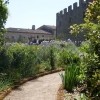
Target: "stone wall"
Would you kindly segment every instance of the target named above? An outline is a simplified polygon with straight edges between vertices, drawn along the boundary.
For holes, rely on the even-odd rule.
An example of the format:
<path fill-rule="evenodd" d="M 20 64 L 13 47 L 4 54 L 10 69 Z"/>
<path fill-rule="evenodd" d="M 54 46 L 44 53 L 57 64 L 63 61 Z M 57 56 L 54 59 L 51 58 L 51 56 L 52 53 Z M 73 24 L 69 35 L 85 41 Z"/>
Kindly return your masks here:
<path fill-rule="evenodd" d="M 24 43 L 28 43 L 30 41 L 35 40 L 33 39 L 39 40 L 43 39 L 46 40 L 50 40 L 54 38 L 52 34 L 48 34 L 38 33 L 34 34 L 36 33 L 19 33 L 11 32 L 7 32 L 6 34 L 5 32 L 4 38 L 5 36 L 5 41 L 8 42 L 17 42 L 22 41 Z"/>
<path fill-rule="evenodd" d="M 84 20 L 84 15 L 89 2 L 93 0 L 89 0 L 83 1 L 85 0 L 79 0 L 79 7 L 77 2 L 76 2 L 72 5 L 68 6 L 68 8 L 64 8 L 66 9 L 60 11 L 60 12 L 56 14 L 56 31 L 57 37 L 63 40 L 71 39 L 73 41 L 79 41 L 77 42 L 81 41 L 80 42 L 84 40 L 84 37 L 82 33 L 77 36 L 78 37 L 73 36 L 69 33 L 69 29 L 70 25 L 83 23 L 84 22 L 83 18 Z"/>

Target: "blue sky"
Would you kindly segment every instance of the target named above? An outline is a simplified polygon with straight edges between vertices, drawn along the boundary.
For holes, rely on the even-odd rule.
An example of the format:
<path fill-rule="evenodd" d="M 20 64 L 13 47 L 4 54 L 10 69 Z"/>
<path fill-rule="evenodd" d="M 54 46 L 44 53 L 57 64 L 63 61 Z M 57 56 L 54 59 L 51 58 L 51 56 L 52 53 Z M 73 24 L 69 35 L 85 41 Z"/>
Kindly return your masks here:
<path fill-rule="evenodd" d="M 56 13 L 63 9 L 69 7 L 67 6 L 74 4 L 72 3 L 80 1 L 78 0 L 9 0 L 10 2 L 8 6 L 9 14 L 9 16 L 6 24 L 6 28 L 10 27 L 23 28 L 30 28 L 33 26 L 31 25 L 36 25 L 36 28 L 40 27 L 38 26 L 47 25 L 56 25 Z"/>

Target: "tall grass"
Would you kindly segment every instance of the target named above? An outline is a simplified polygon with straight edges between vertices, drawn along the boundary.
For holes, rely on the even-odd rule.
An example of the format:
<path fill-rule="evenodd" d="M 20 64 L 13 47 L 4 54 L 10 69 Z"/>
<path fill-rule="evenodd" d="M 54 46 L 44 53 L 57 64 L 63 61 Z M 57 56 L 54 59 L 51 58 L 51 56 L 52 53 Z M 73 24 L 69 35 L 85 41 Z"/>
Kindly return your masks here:
<path fill-rule="evenodd" d="M 65 72 L 60 74 L 64 88 L 65 89 L 69 91 L 73 91 L 73 88 L 77 85 L 78 81 L 78 78 L 79 70 L 78 66 L 74 64 L 71 64 L 67 66 L 66 65 Z"/>
<path fill-rule="evenodd" d="M 1 91 L 8 88 L 8 87 L 12 85 L 11 81 L 9 80 L 5 74 L 0 74 L 0 91 Z"/>

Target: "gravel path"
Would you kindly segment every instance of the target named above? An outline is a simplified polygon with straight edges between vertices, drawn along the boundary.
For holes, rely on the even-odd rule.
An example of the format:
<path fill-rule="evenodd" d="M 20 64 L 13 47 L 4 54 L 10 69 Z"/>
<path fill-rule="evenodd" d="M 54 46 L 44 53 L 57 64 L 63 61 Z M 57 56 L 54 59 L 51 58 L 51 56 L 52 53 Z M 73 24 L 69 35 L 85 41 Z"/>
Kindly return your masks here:
<path fill-rule="evenodd" d="M 6 96 L 4 100 L 56 100 L 57 92 L 61 83 L 61 79 L 59 73 L 53 73 L 55 74 L 51 74 L 41 77 L 40 77 L 34 80 L 28 82 L 24 84 L 17 89 L 12 91 L 8 96 Z"/>

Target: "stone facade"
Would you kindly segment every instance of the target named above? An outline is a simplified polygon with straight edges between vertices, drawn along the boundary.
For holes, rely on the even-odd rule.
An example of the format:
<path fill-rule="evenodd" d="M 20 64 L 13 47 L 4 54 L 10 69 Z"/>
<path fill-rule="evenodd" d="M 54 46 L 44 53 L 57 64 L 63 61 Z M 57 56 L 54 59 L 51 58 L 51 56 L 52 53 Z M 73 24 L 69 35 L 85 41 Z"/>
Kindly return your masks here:
<path fill-rule="evenodd" d="M 53 35 L 53 39 L 56 39 L 56 26 L 51 25 L 53 26 L 49 25 L 44 25 L 38 28 L 39 29 L 40 29 L 47 32 L 51 33 Z"/>
<path fill-rule="evenodd" d="M 4 35 L 6 42 L 21 42 L 25 43 L 36 42 L 38 39 L 38 41 L 41 40 L 51 40 L 55 39 L 54 32 L 55 34 L 56 27 L 53 28 L 55 29 L 49 28 L 53 31 L 52 32 L 48 32 L 48 31 L 42 29 L 42 26 L 38 29 L 35 30 L 35 26 L 33 24 L 32 29 L 28 29 L 18 28 L 7 28 L 7 31 Z M 46 25 L 45 26 L 46 28 Z"/>
<path fill-rule="evenodd" d="M 56 31 L 57 37 L 63 40 L 67 40 L 70 39 L 75 42 L 75 41 L 80 42 L 84 40 L 84 37 L 82 33 L 80 33 L 77 37 L 73 36 L 69 33 L 69 29 L 70 25 L 76 24 L 80 24 L 84 22 L 83 18 L 84 20 L 84 15 L 89 2 L 93 1 L 92 0 L 88 0 L 84 1 L 85 0 L 79 0 L 79 7 L 77 2 L 76 1 L 73 5 L 73 9 L 72 10 L 72 5 L 69 6 L 68 9 L 66 7 L 65 9 L 60 11 L 60 12 L 56 14 Z"/>

